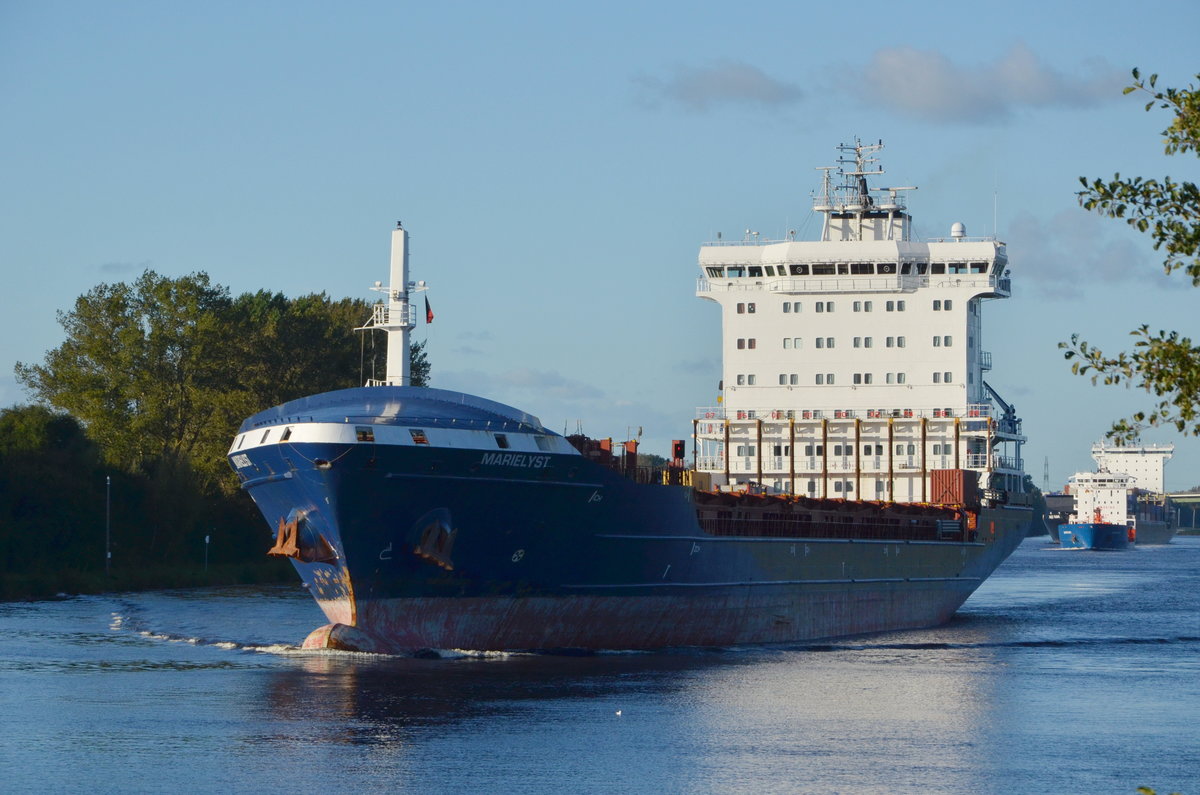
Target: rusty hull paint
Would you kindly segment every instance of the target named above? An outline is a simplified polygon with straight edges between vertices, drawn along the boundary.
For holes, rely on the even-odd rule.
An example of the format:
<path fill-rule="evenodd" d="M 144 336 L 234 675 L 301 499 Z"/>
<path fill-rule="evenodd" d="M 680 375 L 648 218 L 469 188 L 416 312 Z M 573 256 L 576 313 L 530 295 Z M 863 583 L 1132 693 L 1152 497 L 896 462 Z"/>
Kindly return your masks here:
<path fill-rule="evenodd" d="M 891 630 L 926 627 L 944 623 L 969 595 L 975 583 L 951 590 L 943 583 L 890 585 L 810 586 L 802 592 L 781 586 L 742 587 L 700 597 L 686 593 L 645 596 L 488 597 L 388 599 L 360 605 L 363 626 L 310 635 L 305 648 L 334 648 L 401 653 L 422 649 L 516 650 L 537 649 L 647 649 L 687 646 L 727 646 L 755 643 L 786 643 Z"/>

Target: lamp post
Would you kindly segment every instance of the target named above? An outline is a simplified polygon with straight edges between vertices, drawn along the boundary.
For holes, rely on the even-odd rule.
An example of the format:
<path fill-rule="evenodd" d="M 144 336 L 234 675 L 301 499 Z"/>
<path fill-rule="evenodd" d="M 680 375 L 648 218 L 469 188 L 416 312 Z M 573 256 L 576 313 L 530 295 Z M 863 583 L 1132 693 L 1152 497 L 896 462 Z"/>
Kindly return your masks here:
<path fill-rule="evenodd" d="M 105 568 L 106 576 L 110 575 L 110 568 L 111 556 L 110 545 L 111 513 L 110 509 L 111 501 L 111 476 L 106 476 L 106 532 L 105 555 Z"/>

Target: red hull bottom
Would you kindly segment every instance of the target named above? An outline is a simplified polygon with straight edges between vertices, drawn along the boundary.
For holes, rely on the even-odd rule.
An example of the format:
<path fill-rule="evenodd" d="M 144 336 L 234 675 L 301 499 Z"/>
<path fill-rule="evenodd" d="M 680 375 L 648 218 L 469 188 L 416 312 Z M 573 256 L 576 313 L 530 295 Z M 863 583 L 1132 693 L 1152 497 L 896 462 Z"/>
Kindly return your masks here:
<path fill-rule="evenodd" d="M 556 649 L 627 649 L 779 643 L 933 626 L 946 622 L 978 584 L 978 579 L 964 580 L 961 588 L 947 588 L 947 582 L 810 586 L 801 591 L 778 587 L 744 587 L 707 595 L 688 593 L 675 595 L 454 598 L 413 598 L 360 603 L 356 627 L 336 622 L 317 629 L 305 640 L 304 649 L 328 648 L 380 653 L 401 653 L 424 649 L 517 650 Z"/>

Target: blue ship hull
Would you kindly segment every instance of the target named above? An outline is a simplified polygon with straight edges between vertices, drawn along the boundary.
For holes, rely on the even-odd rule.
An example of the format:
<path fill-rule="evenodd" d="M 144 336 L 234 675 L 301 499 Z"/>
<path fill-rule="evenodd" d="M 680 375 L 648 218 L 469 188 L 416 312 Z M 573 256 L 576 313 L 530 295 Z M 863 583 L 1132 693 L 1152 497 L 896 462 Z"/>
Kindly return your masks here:
<path fill-rule="evenodd" d="M 1032 515 L 1027 507 L 988 507 L 976 516 L 976 528 L 953 539 L 834 537 L 818 521 L 807 534 L 723 535 L 705 531 L 698 517 L 696 494 L 690 487 L 640 484 L 571 450 L 529 416 L 458 393 L 395 386 L 321 394 L 255 415 L 244 423 L 230 460 L 277 537 L 276 551 L 288 555 L 331 623 L 313 633 L 306 645 L 393 652 L 429 648 L 501 649 L 630 648 L 780 642 L 934 625 L 945 621 L 1024 538 Z M 297 441 L 301 432 L 277 443 L 257 443 L 315 423 L 325 428 L 356 427 L 359 436 L 331 442 Z M 387 427 L 419 430 L 431 443 L 379 443 Z M 513 447 L 537 437 L 549 451 L 497 451 L 491 438 L 501 432 Z M 493 449 L 456 445 L 464 433 L 488 440 Z"/>
<path fill-rule="evenodd" d="M 1125 525 L 1102 523 L 1079 523 L 1077 524 L 1063 524 L 1058 526 L 1059 540 L 1063 548 L 1072 548 L 1102 550 L 1120 550 L 1128 548 L 1130 543 L 1129 530 Z"/>

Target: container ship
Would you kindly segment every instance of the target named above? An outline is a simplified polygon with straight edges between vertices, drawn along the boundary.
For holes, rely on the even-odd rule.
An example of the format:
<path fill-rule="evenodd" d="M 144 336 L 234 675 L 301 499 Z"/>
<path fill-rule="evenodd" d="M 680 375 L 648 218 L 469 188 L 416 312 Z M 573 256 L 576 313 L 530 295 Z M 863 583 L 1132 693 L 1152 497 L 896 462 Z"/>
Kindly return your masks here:
<path fill-rule="evenodd" d="M 409 233 L 398 226 L 392 233 L 390 284 L 365 327 L 388 333 L 387 377 L 360 387 L 315 395 L 262 411 L 243 422 L 228 453 L 232 467 L 266 519 L 275 542 L 268 553 L 289 558 L 330 623 L 313 630 L 303 646 L 394 653 L 431 649 L 507 650 L 626 649 L 780 643 L 936 625 L 947 620 L 1026 536 L 1033 514 L 1021 466 L 1022 422 L 985 378 L 993 363 L 981 336 L 985 302 L 1011 296 L 1006 246 L 994 238 L 968 238 L 960 223 L 943 239 L 914 241 L 903 188 L 870 189 L 882 143 L 840 145 L 839 166 L 827 167 L 813 207 L 823 220 L 819 241 L 766 240 L 749 231 L 740 242 L 718 240 L 701 246 L 696 294 L 721 308 L 723 377 L 715 405 L 696 409 L 688 438 L 675 441 L 665 468 L 639 467 L 637 443 L 559 435 L 524 411 L 470 394 L 410 385 L 408 342 L 415 316 L 412 300 L 425 283 L 409 281 Z"/>
<path fill-rule="evenodd" d="M 1178 530 L 1178 515 L 1163 491 L 1165 462 L 1173 456 L 1173 444 L 1138 444 L 1120 445 L 1097 441 L 1092 447 L 1092 456 L 1097 466 L 1097 472 L 1080 472 L 1072 476 L 1068 487 L 1072 500 L 1073 511 L 1066 522 L 1051 526 L 1051 537 L 1065 548 L 1079 548 L 1108 550 L 1123 549 L 1134 543 L 1142 546 L 1169 544 Z"/>

